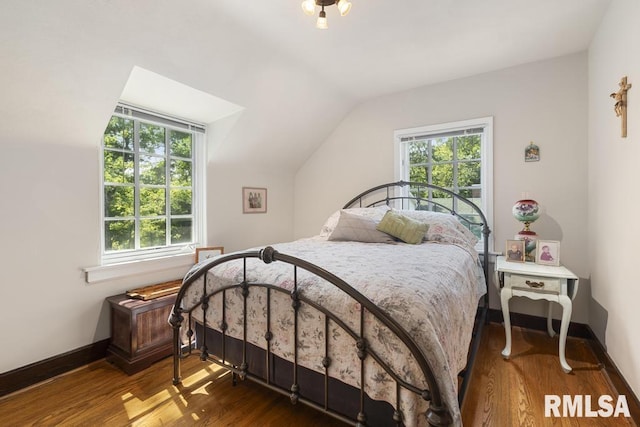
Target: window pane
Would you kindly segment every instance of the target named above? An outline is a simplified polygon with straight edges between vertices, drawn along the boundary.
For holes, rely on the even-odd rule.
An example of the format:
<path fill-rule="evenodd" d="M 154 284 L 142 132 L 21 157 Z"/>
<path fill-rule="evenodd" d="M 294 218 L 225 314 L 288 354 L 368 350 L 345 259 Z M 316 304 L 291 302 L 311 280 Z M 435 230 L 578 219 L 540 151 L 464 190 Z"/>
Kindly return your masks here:
<path fill-rule="evenodd" d="M 453 164 L 447 163 L 449 164 L 443 164 L 433 165 L 432 170 L 432 184 L 443 187 L 448 188 L 453 188 Z"/>
<path fill-rule="evenodd" d="M 132 220 L 126 220 L 122 221 L 107 221 L 105 224 L 105 250 L 107 251 L 135 249 L 135 241 L 134 237 L 135 227 L 135 222 Z"/>
<path fill-rule="evenodd" d="M 104 150 L 104 179 L 105 183 L 134 183 L 134 154 L 107 150 Z"/>
<path fill-rule="evenodd" d="M 480 135 L 473 135 L 469 136 L 457 137 L 457 156 L 459 160 L 464 160 L 481 159 L 481 142 Z"/>
<path fill-rule="evenodd" d="M 192 182 L 192 161 L 175 160 L 171 160 L 171 185 L 173 186 L 190 187 Z"/>
<path fill-rule="evenodd" d="M 480 200 L 481 189 L 477 188 L 478 189 L 463 189 L 459 190 L 459 194 L 468 199 L 475 202 L 475 200 Z"/>
<path fill-rule="evenodd" d="M 438 203 L 439 204 L 448 208 L 452 208 L 453 206 L 452 196 L 444 192 L 434 190 L 432 193 L 432 197 L 433 201 Z"/>
<path fill-rule="evenodd" d="M 166 198 L 165 189 L 163 188 L 146 188 L 144 187 L 140 189 L 140 216 L 156 216 L 165 215 Z"/>
<path fill-rule="evenodd" d="M 170 134 L 170 154 L 174 156 L 184 157 L 187 158 L 191 158 L 192 154 L 192 135 L 188 133 L 176 131 L 171 130 L 169 136 Z"/>
<path fill-rule="evenodd" d="M 192 219 L 188 218 L 184 218 L 180 219 L 172 219 L 171 224 L 171 244 L 188 243 L 192 241 Z"/>
<path fill-rule="evenodd" d="M 141 248 L 144 248 L 160 246 L 166 246 L 166 219 L 144 219 L 140 221 L 140 244 Z"/>
<path fill-rule="evenodd" d="M 428 162 L 428 145 L 426 141 L 420 141 L 409 144 L 409 157 L 411 165 L 420 164 L 424 164 Z"/>
<path fill-rule="evenodd" d="M 428 199 L 428 190 L 424 187 L 411 187 L 409 191 L 411 196 L 421 199 Z"/>
<path fill-rule="evenodd" d="M 121 118 L 116 116 L 112 116 L 106 129 L 104 135 L 104 147 L 129 150 L 133 150 L 133 121 L 128 119 Z"/>
<path fill-rule="evenodd" d="M 188 189 L 172 189 L 170 192 L 171 214 L 174 215 L 187 215 L 192 213 L 192 191 Z"/>
<path fill-rule="evenodd" d="M 144 152 L 157 154 L 161 155 L 165 155 L 165 128 L 149 124 L 140 123 L 140 151 Z"/>
<path fill-rule="evenodd" d="M 431 140 L 432 146 L 432 156 L 433 162 L 449 162 L 453 160 L 453 138 L 439 138 Z"/>
<path fill-rule="evenodd" d="M 480 162 L 475 161 L 473 162 L 464 162 L 458 164 L 458 187 L 467 187 L 475 185 L 480 185 L 481 175 L 481 171 Z"/>
<path fill-rule="evenodd" d="M 129 250 L 138 251 L 165 247 L 174 243 L 179 244 L 193 243 L 197 226 L 194 214 L 196 151 L 196 139 L 193 133 L 183 130 L 175 130 L 159 124 L 142 121 L 137 118 L 121 117 L 113 115 L 104 133 L 103 154 L 104 211 L 103 216 L 105 234 L 104 251 Z M 138 257 L 135 251 L 131 257 Z"/>
<path fill-rule="evenodd" d="M 165 159 L 160 157 L 150 156 L 145 156 L 141 155 L 139 160 L 140 164 L 140 181 L 142 184 L 153 185 L 164 185 L 166 181 L 165 176 Z"/>
<path fill-rule="evenodd" d="M 420 182 L 427 183 L 427 181 L 428 167 L 420 166 L 411 166 L 409 172 L 409 180 L 412 182 Z"/>
<path fill-rule="evenodd" d="M 105 217 L 126 217 L 134 215 L 134 188 L 130 186 L 117 186 L 105 185 L 104 190 L 105 204 Z"/>

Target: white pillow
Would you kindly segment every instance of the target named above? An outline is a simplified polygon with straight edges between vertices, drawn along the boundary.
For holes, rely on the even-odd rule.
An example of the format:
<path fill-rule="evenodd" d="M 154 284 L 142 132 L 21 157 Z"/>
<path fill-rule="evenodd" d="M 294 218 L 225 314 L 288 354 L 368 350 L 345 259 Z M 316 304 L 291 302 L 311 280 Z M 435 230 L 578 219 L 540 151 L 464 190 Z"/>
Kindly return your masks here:
<path fill-rule="evenodd" d="M 354 241 L 368 243 L 395 243 L 394 239 L 387 233 L 375 229 L 379 223 L 377 220 L 345 211 L 347 210 L 340 210 L 339 217 L 337 224 L 334 229 L 328 237 L 329 241 Z"/>
<path fill-rule="evenodd" d="M 364 208 L 352 208 L 344 210 L 345 211 L 352 214 L 368 218 L 373 219 L 379 222 L 387 211 L 391 209 L 386 205 L 381 205 L 383 206 Z M 328 237 L 332 233 L 339 221 L 341 210 L 338 210 L 331 215 L 325 222 L 320 232 L 320 237 Z"/>

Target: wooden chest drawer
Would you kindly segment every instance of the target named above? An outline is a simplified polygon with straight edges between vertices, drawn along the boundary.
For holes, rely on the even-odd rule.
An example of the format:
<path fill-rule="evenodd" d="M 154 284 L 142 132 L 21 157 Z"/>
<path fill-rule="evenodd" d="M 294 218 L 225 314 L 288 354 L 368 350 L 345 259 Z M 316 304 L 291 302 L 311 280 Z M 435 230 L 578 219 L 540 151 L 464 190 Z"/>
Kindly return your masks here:
<path fill-rule="evenodd" d="M 544 293 L 560 294 L 561 292 L 562 279 L 556 278 L 523 275 L 519 274 L 505 274 L 505 281 L 504 286 L 508 288 Z"/>

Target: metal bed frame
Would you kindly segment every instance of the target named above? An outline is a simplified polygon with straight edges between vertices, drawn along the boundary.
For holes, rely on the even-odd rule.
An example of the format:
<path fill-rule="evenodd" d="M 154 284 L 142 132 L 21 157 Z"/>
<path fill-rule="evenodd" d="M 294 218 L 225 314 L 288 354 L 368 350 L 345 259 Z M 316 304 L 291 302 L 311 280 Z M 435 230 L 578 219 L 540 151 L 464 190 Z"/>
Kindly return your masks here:
<path fill-rule="evenodd" d="M 191 271 L 185 276 L 169 320 L 173 328 L 174 358 L 173 384 L 181 383 L 180 360 L 198 352 L 200 359 L 218 364 L 231 372 L 234 384 L 239 379 L 249 378 L 290 397 L 292 403 L 302 402 L 345 422 L 365 427 L 368 419 L 365 407 L 365 377 L 364 362 L 367 357 L 372 357 L 396 383 L 396 403 L 392 418 L 387 424 L 402 425 L 402 414 L 397 410 L 400 406 L 400 389 L 411 391 L 429 402 L 426 418 L 430 426 L 448 426 L 453 420 L 441 393 L 428 360 L 409 334 L 392 318 L 367 298 L 343 280 L 330 272 L 302 259 L 280 253 L 270 246 L 261 250 L 236 253 L 219 257 Z M 328 369 L 331 364 L 329 353 L 329 334 L 325 333 L 325 356 L 323 360 L 324 395 L 323 402 L 313 401 L 301 396 L 298 374 L 298 336 L 302 326 L 297 312 L 302 304 L 307 304 L 324 314 L 326 332 L 331 320 L 354 339 L 360 366 L 359 413 L 353 418 L 338 413 L 329 406 L 329 378 Z M 264 333 L 266 352 L 265 365 L 267 374 L 265 378 L 255 375 L 249 368 L 247 356 L 247 298 L 252 288 L 266 288 L 267 300 L 267 330 L 269 328 L 271 313 L 270 301 L 273 291 L 289 294 L 294 315 L 294 352 L 291 385 L 289 389 L 275 384 L 270 374 L 271 353 L 270 344 L 273 335 L 269 329 Z M 363 192 L 345 204 L 343 208 L 380 206 L 384 204 L 402 209 L 431 210 L 452 213 L 466 226 L 481 229 L 483 236 L 482 266 L 488 289 L 489 263 L 488 239 L 490 232 L 486 219 L 480 208 L 469 200 L 447 189 L 423 183 L 401 181 L 377 186 Z M 393 332 L 410 351 L 423 375 L 429 389 L 422 389 L 402 379 L 385 360 L 368 346 L 363 321 L 366 312 L 370 313 L 383 325 Z M 329 282 L 360 304 L 360 330 L 354 330 L 334 314 L 298 292 L 298 272 L 301 268 Z M 225 293 L 235 288 L 239 288 L 243 297 L 243 332 L 241 363 L 232 365 L 227 359 L 227 341 L 232 338 L 226 335 L 227 325 L 225 321 Z M 211 298 L 222 297 L 222 312 L 219 319 L 213 320 L 222 334 L 221 354 L 216 356 L 210 354 L 206 336 L 202 337 L 201 348 L 195 349 L 192 312 L 200 307 L 202 312 L 204 326 L 212 324 L 207 318 L 207 310 Z M 291 291 L 279 287 L 273 284 L 251 283 L 246 280 L 246 263 L 249 258 L 257 258 L 266 263 L 279 262 L 291 265 L 294 285 Z M 458 400 L 461 407 L 487 316 L 489 304 L 488 290 L 479 303 L 467 365 L 463 371 Z M 206 289 L 208 277 L 207 272 L 221 264 L 240 259 L 244 261 L 243 279 L 240 283 L 219 288 L 207 295 Z M 187 310 L 182 309 L 181 303 L 187 290 L 203 275 L 204 295 L 199 303 Z M 434 191 L 449 196 L 452 202 L 450 207 L 428 196 Z M 464 206 L 479 221 L 471 220 L 468 215 L 459 213 Z M 182 329 L 186 314 L 188 318 L 186 333 Z M 426 190 L 427 198 L 420 196 Z"/>

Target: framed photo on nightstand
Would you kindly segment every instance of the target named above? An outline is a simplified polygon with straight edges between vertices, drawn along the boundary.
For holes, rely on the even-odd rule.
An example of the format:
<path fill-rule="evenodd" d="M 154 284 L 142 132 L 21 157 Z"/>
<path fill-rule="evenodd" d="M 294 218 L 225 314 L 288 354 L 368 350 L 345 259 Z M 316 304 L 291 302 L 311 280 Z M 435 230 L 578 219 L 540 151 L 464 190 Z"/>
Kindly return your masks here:
<path fill-rule="evenodd" d="M 536 263 L 544 265 L 559 266 L 560 264 L 560 242 L 556 241 L 538 240 L 536 243 Z"/>
<path fill-rule="evenodd" d="M 505 260 L 511 262 L 525 262 L 525 240 L 506 240 Z"/>

